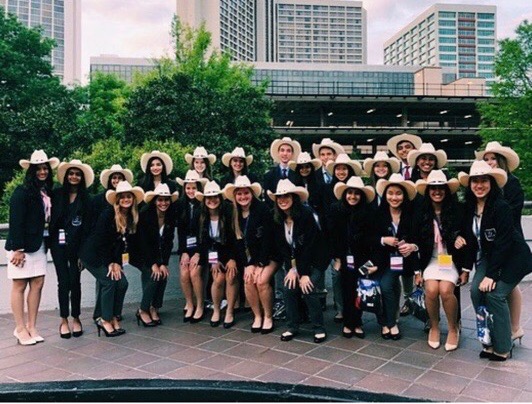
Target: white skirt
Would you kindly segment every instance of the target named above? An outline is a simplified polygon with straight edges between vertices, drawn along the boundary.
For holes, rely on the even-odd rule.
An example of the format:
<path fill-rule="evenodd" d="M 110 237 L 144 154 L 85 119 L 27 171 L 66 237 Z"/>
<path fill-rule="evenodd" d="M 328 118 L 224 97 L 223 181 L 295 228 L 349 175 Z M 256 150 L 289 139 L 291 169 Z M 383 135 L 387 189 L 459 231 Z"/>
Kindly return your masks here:
<path fill-rule="evenodd" d="M 429 264 L 423 273 L 423 280 L 430 280 L 447 281 L 456 284 L 459 277 L 458 272 L 453 262 L 452 268 L 448 269 L 441 269 L 438 263 L 437 249 L 435 245 L 433 252 L 432 258 Z"/>
<path fill-rule="evenodd" d="M 18 267 L 12 264 L 10 261 L 14 251 L 7 251 L 7 257 L 8 262 L 7 269 L 7 275 L 9 279 L 26 279 L 46 275 L 47 269 L 47 256 L 45 250 L 44 240 L 39 250 L 32 253 L 25 253 L 25 261 L 22 267 Z"/>

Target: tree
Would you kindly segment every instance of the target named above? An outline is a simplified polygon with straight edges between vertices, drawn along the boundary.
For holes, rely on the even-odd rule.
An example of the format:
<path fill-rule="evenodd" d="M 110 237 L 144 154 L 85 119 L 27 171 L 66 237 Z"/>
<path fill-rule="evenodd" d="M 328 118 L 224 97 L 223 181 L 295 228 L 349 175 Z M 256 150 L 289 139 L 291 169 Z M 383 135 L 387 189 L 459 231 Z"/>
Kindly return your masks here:
<path fill-rule="evenodd" d="M 489 141 L 496 140 L 513 148 L 520 157 L 521 163 L 515 174 L 519 177 L 528 199 L 532 198 L 532 151 L 531 147 L 532 127 L 532 24 L 525 20 L 517 27 L 515 39 L 503 39 L 499 44 L 499 50 L 495 59 L 495 70 L 498 80 L 492 87 L 494 98 L 492 102 L 481 103 L 478 107 L 482 117 L 482 125 L 480 134 L 486 144 Z"/>

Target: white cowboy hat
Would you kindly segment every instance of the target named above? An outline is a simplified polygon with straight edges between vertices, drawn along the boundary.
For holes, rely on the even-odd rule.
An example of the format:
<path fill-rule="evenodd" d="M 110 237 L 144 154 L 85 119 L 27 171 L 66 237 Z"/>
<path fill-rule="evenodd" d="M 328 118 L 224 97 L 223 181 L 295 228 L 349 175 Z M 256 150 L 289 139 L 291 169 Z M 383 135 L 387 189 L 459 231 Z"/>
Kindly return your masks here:
<path fill-rule="evenodd" d="M 135 197 L 137 204 L 143 201 L 144 196 L 144 192 L 142 188 L 138 186 L 132 187 L 130 183 L 126 181 L 120 181 L 117 186 L 115 190 L 108 190 L 106 193 L 106 199 L 110 205 L 114 205 L 119 194 L 128 192 L 132 193 Z"/>
<path fill-rule="evenodd" d="M 110 176 L 115 173 L 119 173 L 123 175 L 126 181 L 132 184 L 133 180 L 133 174 L 131 170 L 122 168 L 120 164 L 113 164 L 110 169 L 105 169 L 101 172 L 100 177 L 100 182 L 103 187 L 107 188 Z"/>
<path fill-rule="evenodd" d="M 338 143 L 333 141 L 329 138 L 323 138 L 319 144 L 313 144 L 312 147 L 312 151 L 315 157 L 319 159 L 319 153 L 321 148 L 326 147 L 332 149 L 335 153 L 337 155 L 346 153 L 343 147 L 343 146 Z"/>
<path fill-rule="evenodd" d="M 407 160 L 410 166 L 414 167 L 419 156 L 426 154 L 433 155 L 436 159 L 436 168 L 440 169 L 446 165 L 447 161 L 447 156 L 444 150 L 440 149 L 436 151 L 432 143 L 424 143 L 416 150 L 412 150 L 408 153 Z"/>
<path fill-rule="evenodd" d="M 290 194 L 295 194 L 299 196 L 302 202 L 305 202 L 308 198 L 308 191 L 304 187 L 296 186 L 288 179 L 283 179 L 278 182 L 276 192 L 274 193 L 268 190 L 267 193 L 271 200 L 275 201 L 278 196 Z"/>
<path fill-rule="evenodd" d="M 175 193 L 170 193 L 170 190 L 167 184 L 163 183 L 160 183 L 155 189 L 154 191 L 147 191 L 145 195 L 144 196 L 144 201 L 149 204 L 152 200 L 152 199 L 158 196 L 169 197 L 171 198 L 171 203 L 175 202 L 178 198 L 179 195 L 177 191 L 173 192 Z"/>
<path fill-rule="evenodd" d="M 297 158 L 301 152 L 301 147 L 300 143 L 295 140 L 293 140 L 289 137 L 284 137 L 281 139 L 277 139 L 273 141 L 270 147 L 270 154 L 272 158 L 276 163 L 280 162 L 279 155 L 279 149 L 281 145 L 286 144 L 292 147 L 293 151 L 293 158 L 297 159 Z"/>
<path fill-rule="evenodd" d="M 387 153 L 383 151 L 377 151 L 373 158 L 366 158 L 363 163 L 363 168 L 365 172 L 369 175 L 371 175 L 372 170 L 375 163 L 380 162 L 385 162 L 389 164 L 391 168 L 391 173 L 399 172 L 400 168 L 400 162 L 397 158 L 393 157 L 389 157 Z"/>
<path fill-rule="evenodd" d="M 434 185 L 447 185 L 451 193 L 452 194 L 456 193 L 460 186 L 460 184 L 458 180 L 454 178 L 447 180 L 445 173 L 441 170 L 432 170 L 429 174 L 426 180 L 421 179 L 417 181 L 415 185 L 418 193 L 424 196 L 426 191 L 427 186 Z"/>
<path fill-rule="evenodd" d="M 373 187 L 364 185 L 364 184 L 361 178 L 356 176 L 350 178 L 347 183 L 339 182 L 334 186 L 334 194 L 337 199 L 340 200 L 345 190 L 350 188 L 357 189 L 364 193 L 366 197 L 368 203 L 371 203 L 375 197 L 375 191 Z"/>
<path fill-rule="evenodd" d="M 53 170 L 59 165 L 60 161 L 57 157 L 48 158 L 45 152 L 41 149 L 42 150 L 35 150 L 32 154 L 29 160 L 23 159 L 19 160 L 19 164 L 23 169 L 28 169 L 30 165 L 34 165 L 46 163 L 48 162 Z"/>
<path fill-rule="evenodd" d="M 466 172 L 460 172 L 458 175 L 458 179 L 461 185 L 465 187 L 469 186 L 469 177 L 481 176 L 485 175 L 492 176 L 496 181 L 499 187 L 503 188 L 507 181 L 507 173 L 503 169 L 497 168 L 491 168 L 488 163 L 482 160 L 478 160 L 473 162 L 468 175 Z"/>
<path fill-rule="evenodd" d="M 249 166 L 253 161 L 253 156 L 251 155 L 246 156 L 245 153 L 244 149 L 240 147 L 236 147 L 231 153 L 225 153 L 222 157 L 222 164 L 229 168 L 231 159 L 236 157 L 240 158 L 245 159 L 247 166 Z"/>
<path fill-rule="evenodd" d="M 58 169 L 57 174 L 58 181 L 63 185 L 65 174 L 69 168 L 76 168 L 82 171 L 84 176 L 85 182 L 87 188 L 91 186 L 94 181 L 94 173 L 91 167 L 87 164 L 82 163 L 79 159 L 74 159 L 69 162 L 61 162 Z"/>
<path fill-rule="evenodd" d="M 422 141 L 420 137 L 412 134 L 405 133 L 398 135 L 394 136 L 387 141 L 387 146 L 389 151 L 395 156 L 400 159 L 399 155 L 397 153 L 397 148 L 398 144 L 402 142 L 407 141 L 413 144 L 415 149 L 419 149 L 422 145 Z"/>
<path fill-rule="evenodd" d="M 319 159 L 312 159 L 309 153 L 307 152 L 301 152 L 297 158 L 297 161 L 291 161 L 287 164 L 290 169 L 295 171 L 298 165 L 309 164 L 311 164 L 314 168 L 315 171 L 323 165 Z"/>
<path fill-rule="evenodd" d="M 146 173 L 148 161 L 152 158 L 155 157 L 160 159 L 164 164 L 166 169 L 166 174 L 169 175 L 173 168 L 173 163 L 171 157 L 166 153 L 155 150 L 149 153 L 144 153 L 141 157 L 140 163 L 142 171 Z"/>
<path fill-rule="evenodd" d="M 409 200 L 413 200 L 416 195 L 416 188 L 413 182 L 409 180 L 404 180 L 400 173 L 393 173 L 388 180 L 380 179 L 377 181 L 376 188 L 377 193 L 382 197 L 386 188 L 390 185 L 401 185 L 406 190 Z"/>
<path fill-rule="evenodd" d="M 519 166 L 520 162 L 520 158 L 514 150 L 506 146 L 502 146 L 498 141 L 493 141 L 487 143 L 485 150 L 481 151 L 476 151 L 475 154 L 477 160 L 483 160 L 485 153 L 492 153 L 499 154 L 506 158 L 508 166 L 508 170 L 511 172 L 515 170 Z"/>
<path fill-rule="evenodd" d="M 244 175 L 245 176 L 239 176 L 235 179 L 235 183 L 228 183 L 223 190 L 225 198 L 229 200 L 234 202 L 234 193 L 236 189 L 249 188 L 257 199 L 261 195 L 262 189 L 261 185 L 257 182 L 251 183 L 248 177 Z"/>
<path fill-rule="evenodd" d="M 356 176 L 360 176 L 364 173 L 361 165 L 358 161 L 350 159 L 348 155 L 344 153 L 340 153 L 337 157 L 335 161 L 328 161 L 326 167 L 327 170 L 332 177 L 334 174 L 334 169 L 337 165 L 342 164 L 352 167 Z"/>
<path fill-rule="evenodd" d="M 181 186 L 182 186 L 186 183 L 193 183 L 200 182 L 203 187 L 208 182 L 208 178 L 200 178 L 199 174 L 194 170 L 188 170 L 186 174 L 185 179 L 182 179 L 178 177 L 176 177 L 176 182 Z"/>
<path fill-rule="evenodd" d="M 213 165 L 216 161 L 216 156 L 213 154 L 208 154 L 205 148 L 200 146 L 195 148 L 195 149 L 193 153 L 194 154 L 186 153 L 184 157 L 186 162 L 190 165 L 194 158 L 205 159 L 209 161 L 210 165 Z"/>
<path fill-rule="evenodd" d="M 206 197 L 221 195 L 223 196 L 223 191 L 221 190 L 219 185 L 214 181 L 208 181 L 204 188 L 204 192 L 202 192 L 196 191 L 195 196 L 195 198 L 201 201 Z"/>

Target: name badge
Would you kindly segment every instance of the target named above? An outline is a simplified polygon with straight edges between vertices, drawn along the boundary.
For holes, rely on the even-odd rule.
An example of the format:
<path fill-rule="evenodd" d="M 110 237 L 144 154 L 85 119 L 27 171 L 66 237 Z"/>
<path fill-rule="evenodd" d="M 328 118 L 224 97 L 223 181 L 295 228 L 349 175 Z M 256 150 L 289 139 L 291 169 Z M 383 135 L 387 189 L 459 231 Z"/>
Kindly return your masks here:
<path fill-rule="evenodd" d="M 129 264 L 129 253 L 123 253 L 122 256 L 122 266 L 124 266 L 128 264 Z"/>
<path fill-rule="evenodd" d="M 58 238 L 58 244 L 61 245 L 66 245 L 66 237 L 65 230 L 63 229 L 59 229 Z"/>
<path fill-rule="evenodd" d="M 218 252 L 216 251 L 209 251 L 208 256 L 208 263 L 211 264 L 217 264 L 218 262 Z"/>
<path fill-rule="evenodd" d="M 186 243 L 187 248 L 193 248 L 197 246 L 197 238 L 195 237 L 188 237 L 187 236 Z"/>
<path fill-rule="evenodd" d="M 440 254 L 438 256 L 438 262 L 439 268 L 443 270 L 447 270 L 452 269 L 452 255 Z"/>
<path fill-rule="evenodd" d="M 355 269 L 354 256 L 352 255 L 347 255 L 346 257 L 347 267 L 349 270 L 353 270 Z"/>
<path fill-rule="evenodd" d="M 391 256 L 390 259 L 390 269 L 393 271 L 402 271 L 403 269 L 403 257 L 401 256 Z"/>

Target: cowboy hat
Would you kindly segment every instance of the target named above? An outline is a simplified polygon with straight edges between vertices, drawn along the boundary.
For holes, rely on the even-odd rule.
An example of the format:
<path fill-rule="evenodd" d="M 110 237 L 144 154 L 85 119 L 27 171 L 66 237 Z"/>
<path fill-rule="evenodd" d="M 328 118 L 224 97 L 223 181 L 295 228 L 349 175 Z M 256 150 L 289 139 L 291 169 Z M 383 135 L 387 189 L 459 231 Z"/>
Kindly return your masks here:
<path fill-rule="evenodd" d="M 120 181 L 117 186 L 115 190 L 108 190 L 106 193 L 106 199 L 110 205 L 114 205 L 119 194 L 128 192 L 134 194 L 137 204 L 143 201 L 144 196 L 144 192 L 142 188 L 137 186 L 132 187 L 130 183 L 126 181 Z"/>
<path fill-rule="evenodd" d="M 166 170 L 166 174 L 169 175 L 173 168 L 173 164 L 172 160 L 168 154 L 157 150 L 155 150 L 149 153 L 144 153 L 141 157 L 140 163 L 142 171 L 146 173 L 148 161 L 152 158 L 158 158 L 164 163 Z"/>
<path fill-rule="evenodd" d="M 425 154 L 432 155 L 436 158 L 436 168 L 440 169 L 446 165 L 447 161 L 447 157 L 446 153 L 442 149 L 436 150 L 432 144 L 433 143 L 424 143 L 416 150 L 412 150 L 408 153 L 407 160 L 409 165 L 413 167 L 415 166 L 417 161 L 418 157 Z"/>
<path fill-rule="evenodd" d="M 369 186 L 365 186 L 361 178 L 355 176 L 348 179 L 347 183 L 339 182 L 334 186 L 334 194 L 337 199 L 340 200 L 345 190 L 350 188 L 359 190 L 365 194 L 368 203 L 372 202 L 375 196 L 375 191 L 373 187 Z"/>
<path fill-rule="evenodd" d="M 369 175 L 371 175 L 371 172 L 375 163 L 380 162 L 385 162 L 389 164 L 391 168 L 391 172 L 394 173 L 399 172 L 400 168 L 400 162 L 397 158 L 393 157 L 389 157 L 387 153 L 383 151 L 377 151 L 373 158 L 366 158 L 363 163 L 363 168 L 365 172 Z"/>
<path fill-rule="evenodd" d="M 337 157 L 335 161 L 331 161 L 327 162 L 326 168 L 330 175 L 334 176 L 334 169 L 337 165 L 342 164 L 352 167 L 356 176 L 360 176 L 364 173 L 361 165 L 358 161 L 350 159 L 348 155 L 344 153 L 340 153 Z"/>
<path fill-rule="evenodd" d="M 297 159 L 297 158 L 301 152 L 301 147 L 300 143 L 295 140 L 293 140 L 289 137 L 284 137 L 281 139 L 277 139 L 273 141 L 270 147 L 270 154 L 272 158 L 276 163 L 280 162 L 279 155 L 279 149 L 281 145 L 286 144 L 292 147 L 293 151 L 293 158 Z"/>
<path fill-rule="evenodd" d="M 400 159 L 399 155 L 397 153 L 397 148 L 398 144 L 405 141 L 409 142 L 413 145 L 415 149 L 419 149 L 422 145 L 422 141 L 420 137 L 412 134 L 405 133 L 398 135 L 394 136 L 388 140 L 387 145 L 389 151 L 395 156 Z"/>
<path fill-rule="evenodd" d="M 107 189 L 109 179 L 113 174 L 118 173 L 122 174 L 124 176 L 125 180 L 131 183 L 133 182 L 133 175 L 132 171 L 128 169 L 124 169 L 118 164 L 113 164 L 110 169 L 105 169 L 101 172 L 100 177 L 100 182 L 103 187 Z"/>
<path fill-rule="evenodd" d="M 305 202 L 308 198 L 308 191 L 304 187 L 296 186 L 288 179 L 283 179 L 278 182 L 276 192 L 274 193 L 268 190 L 267 193 L 271 200 L 275 201 L 278 196 L 290 194 L 295 194 L 299 196 L 302 202 Z"/>
<path fill-rule="evenodd" d="M 409 180 L 404 180 L 400 173 L 393 173 L 388 180 L 380 179 L 377 181 L 376 188 L 377 193 L 382 197 L 386 188 L 390 185 L 400 185 L 406 190 L 409 200 L 413 200 L 416 195 L 416 188 L 413 182 Z"/>
<path fill-rule="evenodd" d="M 297 161 L 291 161 L 287 164 L 290 169 L 295 171 L 298 165 L 309 164 L 311 164 L 314 168 L 315 171 L 323 165 L 319 159 L 311 159 L 310 153 L 306 152 L 301 152 L 297 158 Z"/>
<path fill-rule="evenodd" d="M 485 150 L 481 151 L 475 151 L 475 155 L 477 160 L 483 160 L 485 154 L 489 153 L 493 153 L 502 155 L 506 159 L 508 166 L 508 170 L 511 172 L 515 170 L 519 166 L 520 162 L 520 158 L 514 150 L 509 147 L 503 146 L 497 141 L 493 141 L 487 143 Z"/>
<path fill-rule="evenodd" d="M 236 157 L 239 158 L 245 159 L 247 167 L 248 166 L 253 162 L 253 156 L 251 155 L 246 156 L 243 148 L 239 147 L 237 147 L 230 153 L 225 153 L 222 157 L 222 164 L 226 166 L 227 168 L 228 166 L 229 168 L 231 159 Z"/>
<path fill-rule="evenodd" d="M 46 163 L 48 162 L 53 170 L 59 165 L 60 161 L 57 157 L 48 158 L 45 152 L 41 149 L 42 150 L 35 150 L 32 154 L 29 160 L 23 159 L 19 160 L 19 164 L 23 169 L 28 169 L 30 165 L 34 165 Z"/>
<path fill-rule="evenodd" d="M 170 197 L 172 203 L 176 201 L 178 198 L 178 192 L 171 193 L 169 188 L 167 184 L 163 183 L 160 183 L 155 189 L 154 191 L 147 191 L 145 195 L 144 196 L 144 200 L 146 203 L 150 203 L 155 197 L 161 196 L 166 197 Z"/>
<path fill-rule="evenodd" d="M 458 175 L 458 179 L 461 185 L 468 188 L 470 177 L 481 176 L 485 175 L 492 176 L 495 180 L 500 188 L 504 187 L 506 183 L 507 179 L 507 173 L 503 169 L 497 168 L 491 168 L 488 163 L 482 160 L 478 160 L 473 162 L 470 168 L 469 174 L 461 171 Z"/>
<path fill-rule="evenodd" d="M 185 183 L 193 183 L 200 182 L 203 187 L 208 182 L 208 178 L 200 178 L 199 174 L 194 170 L 188 170 L 186 174 L 185 179 L 182 179 L 178 177 L 176 177 L 176 181 L 180 186 L 184 186 Z"/>
<path fill-rule="evenodd" d="M 213 165 L 216 161 L 216 156 L 213 154 L 208 154 L 205 148 L 200 146 L 197 146 L 194 151 L 193 154 L 187 153 L 186 153 L 184 157 L 186 162 L 190 165 L 194 158 L 205 159 L 209 161 L 210 165 Z"/>
<path fill-rule="evenodd" d="M 72 168 L 76 168 L 82 171 L 84 176 L 85 182 L 87 188 L 91 186 L 94 181 L 94 173 L 91 167 L 87 164 L 82 163 L 79 159 L 74 159 L 69 162 L 61 162 L 58 169 L 57 174 L 58 181 L 63 185 L 65 175 L 68 169 Z"/>
<path fill-rule="evenodd" d="M 333 141 L 329 138 L 323 138 L 319 144 L 313 144 L 312 147 L 312 151 L 315 157 L 319 159 L 319 153 L 321 149 L 321 148 L 326 147 L 332 149 L 335 153 L 337 155 L 344 153 L 345 153 L 345 151 L 342 145 Z"/>
<path fill-rule="evenodd" d="M 219 185 L 214 181 L 208 181 L 204 188 L 204 192 L 202 192 L 196 191 L 195 198 L 201 201 L 206 197 L 221 195 L 223 196 L 223 191 L 221 190 Z"/>
<path fill-rule="evenodd" d="M 229 200 L 234 202 L 234 192 L 238 189 L 249 188 L 257 199 L 261 195 L 262 189 L 261 185 L 257 182 L 251 183 L 248 177 L 244 175 L 245 176 L 239 176 L 235 179 L 235 183 L 228 183 L 223 190 L 225 198 Z"/>
<path fill-rule="evenodd" d="M 451 193 L 452 194 L 456 193 L 460 186 L 460 184 L 458 180 L 454 178 L 447 180 L 446 176 L 442 170 L 432 170 L 429 174 L 426 180 L 421 179 L 417 181 L 415 185 L 418 193 L 424 196 L 426 191 L 427 186 L 436 185 L 447 185 Z"/>

